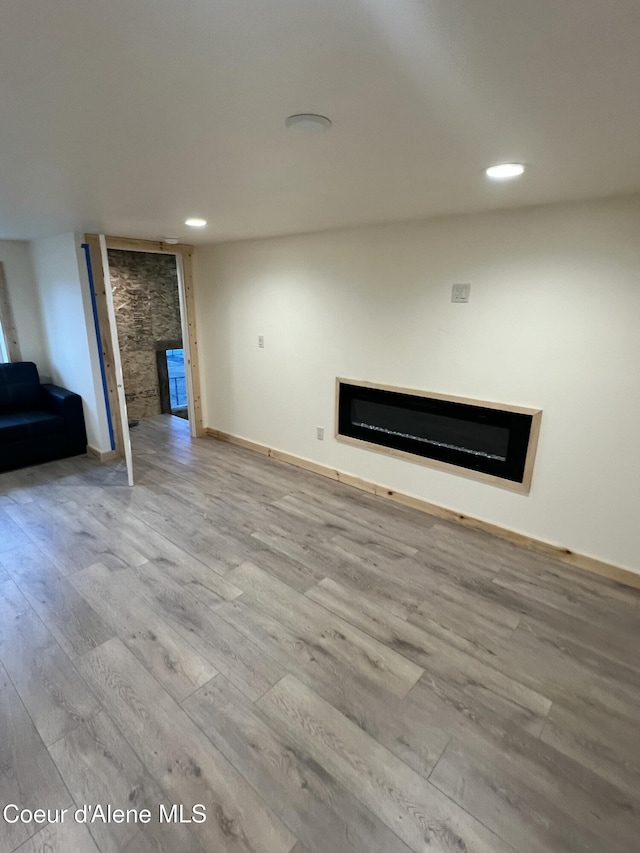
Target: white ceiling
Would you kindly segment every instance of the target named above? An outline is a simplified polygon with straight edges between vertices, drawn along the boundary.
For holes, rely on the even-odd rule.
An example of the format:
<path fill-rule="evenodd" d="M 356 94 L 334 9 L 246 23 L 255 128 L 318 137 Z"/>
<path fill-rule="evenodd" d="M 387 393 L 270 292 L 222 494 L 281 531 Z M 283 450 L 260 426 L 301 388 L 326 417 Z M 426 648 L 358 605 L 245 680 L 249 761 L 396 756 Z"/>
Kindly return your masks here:
<path fill-rule="evenodd" d="M 640 0 L 2 0 L 0 15 L 0 237 L 19 239 L 77 229 L 153 238 L 173 235 L 197 242 L 291 233 L 341 226 L 640 191 Z M 335 124 L 329 134 L 303 135 L 284 129 L 288 114 L 311 111 L 329 116 Z M 531 164 L 524 177 L 513 183 L 493 184 L 483 176 L 482 167 L 507 159 Z M 210 225 L 199 233 L 182 225 L 186 216 L 204 216 Z"/>

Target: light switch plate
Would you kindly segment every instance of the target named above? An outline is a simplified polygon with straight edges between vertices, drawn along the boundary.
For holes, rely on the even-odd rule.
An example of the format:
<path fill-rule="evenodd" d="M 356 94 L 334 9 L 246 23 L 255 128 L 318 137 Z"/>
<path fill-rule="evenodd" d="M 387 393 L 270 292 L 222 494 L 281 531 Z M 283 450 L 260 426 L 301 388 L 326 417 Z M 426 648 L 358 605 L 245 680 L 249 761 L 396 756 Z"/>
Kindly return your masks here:
<path fill-rule="evenodd" d="M 470 294 L 470 284 L 466 283 L 467 284 L 456 284 L 452 285 L 452 292 L 451 301 L 454 303 L 465 303 L 469 302 Z"/>

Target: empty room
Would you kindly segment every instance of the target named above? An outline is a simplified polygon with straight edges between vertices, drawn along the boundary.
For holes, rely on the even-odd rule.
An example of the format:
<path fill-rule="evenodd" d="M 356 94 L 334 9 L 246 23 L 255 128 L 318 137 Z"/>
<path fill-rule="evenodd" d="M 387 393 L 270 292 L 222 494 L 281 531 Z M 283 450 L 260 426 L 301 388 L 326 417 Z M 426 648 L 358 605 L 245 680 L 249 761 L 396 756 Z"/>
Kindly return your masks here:
<path fill-rule="evenodd" d="M 179 4 L 146 0 L 4 0 L 0 38 L 0 853 L 629 853 L 640 848 L 640 523 L 640 145 L 640 7 L 636 0 L 186 0 Z"/>

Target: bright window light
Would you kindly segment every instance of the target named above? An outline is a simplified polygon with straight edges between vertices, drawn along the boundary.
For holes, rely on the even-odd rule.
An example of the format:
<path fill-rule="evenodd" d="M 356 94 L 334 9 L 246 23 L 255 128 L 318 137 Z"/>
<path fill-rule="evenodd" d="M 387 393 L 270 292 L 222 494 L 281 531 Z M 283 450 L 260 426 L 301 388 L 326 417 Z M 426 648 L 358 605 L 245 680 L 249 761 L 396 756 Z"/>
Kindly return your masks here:
<path fill-rule="evenodd" d="M 9 362 L 8 348 L 7 348 L 4 334 L 0 326 L 0 363 L 4 363 Z"/>

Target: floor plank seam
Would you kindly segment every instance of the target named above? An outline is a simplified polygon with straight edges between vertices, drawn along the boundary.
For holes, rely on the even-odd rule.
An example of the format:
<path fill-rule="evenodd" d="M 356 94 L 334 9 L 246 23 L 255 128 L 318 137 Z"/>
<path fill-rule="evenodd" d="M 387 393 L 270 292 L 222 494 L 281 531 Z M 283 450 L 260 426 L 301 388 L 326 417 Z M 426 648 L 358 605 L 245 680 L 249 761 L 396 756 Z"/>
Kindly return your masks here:
<path fill-rule="evenodd" d="M 444 747 L 437 758 L 428 774 L 424 778 L 429 781 L 447 750 L 450 745 L 454 739 L 455 735 L 451 734 L 446 743 Z"/>
<path fill-rule="evenodd" d="M 206 739 L 213 749 L 224 757 L 242 777 L 246 783 L 251 788 L 255 795 L 264 805 L 267 810 L 271 811 L 269 804 L 260 792 L 254 786 L 241 769 L 237 768 L 226 754 L 216 746 L 216 745 L 189 712 L 187 708 L 183 708 L 184 712 Z M 282 817 L 279 818 L 295 838 L 290 850 L 293 850 L 299 842 L 293 830 Z M 215 678 L 210 681 L 215 681 Z"/>
<path fill-rule="evenodd" d="M 471 818 L 477 821 L 484 826 L 486 830 L 506 844 L 510 850 L 519 853 L 528 853 L 528 851 L 522 848 L 518 849 L 511 846 L 510 842 L 494 829 L 490 827 L 474 814 L 454 799 L 430 780 L 426 783 L 431 786 L 452 803 L 467 814 Z M 551 851 L 550 849 L 549 853 L 556 853 L 556 851 Z"/>

